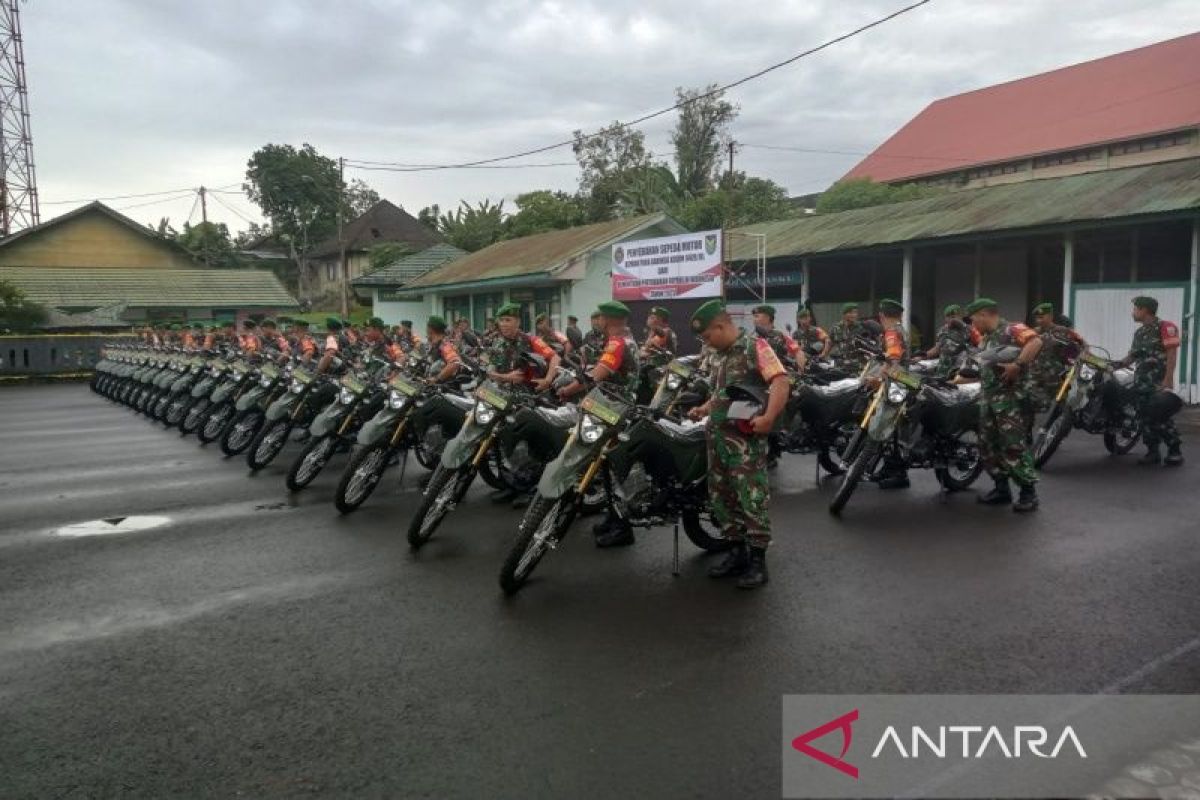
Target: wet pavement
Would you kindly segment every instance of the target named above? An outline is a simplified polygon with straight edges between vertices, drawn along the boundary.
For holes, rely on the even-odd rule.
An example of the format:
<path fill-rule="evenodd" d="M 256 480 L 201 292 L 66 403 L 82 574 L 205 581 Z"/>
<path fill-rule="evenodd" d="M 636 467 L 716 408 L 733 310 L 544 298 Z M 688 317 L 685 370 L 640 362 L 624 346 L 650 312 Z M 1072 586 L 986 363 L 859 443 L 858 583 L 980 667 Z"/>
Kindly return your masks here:
<path fill-rule="evenodd" d="M 915 475 L 913 489 L 895 494 L 864 486 L 838 521 L 824 510 L 834 484 L 814 486 L 812 458 L 788 456 L 775 479 L 770 587 L 748 594 L 702 575 L 711 561 L 682 540 L 682 576 L 671 576 L 671 530 L 640 533 L 637 547 L 598 552 L 580 524 L 518 597 L 503 598 L 496 577 L 520 513 L 490 504 L 479 486 L 424 550 L 412 556 L 403 537 L 422 469 L 412 466 L 400 487 L 395 471 L 360 511 L 342 517 L 331 504 L 343 456 L 306 491 L 290 497 L 282 481 L 296 444 L 260 474 L 96 396 L 81 384 L 0 389 L 0 797 L 214 796 L 571 797 L 779 797 L 780 701 L 783 693 L 958 692 L 1194 692 L 1200 684 L 1200 549 L 1197 545 L 1200 460 L 1179 470 L 1137 468 L 1132 457 L 1109 458 L 1098 438 L 1074 433 L 1043 478 L 1043 511 L 1030 517 L 975 505 L 973 492 L 940 496 L 930 475 Z M 140 525 L 133 517 L 166 517 L 166 523 Z M 1179 761 L 1185 788 L 1193 770 Z"/>

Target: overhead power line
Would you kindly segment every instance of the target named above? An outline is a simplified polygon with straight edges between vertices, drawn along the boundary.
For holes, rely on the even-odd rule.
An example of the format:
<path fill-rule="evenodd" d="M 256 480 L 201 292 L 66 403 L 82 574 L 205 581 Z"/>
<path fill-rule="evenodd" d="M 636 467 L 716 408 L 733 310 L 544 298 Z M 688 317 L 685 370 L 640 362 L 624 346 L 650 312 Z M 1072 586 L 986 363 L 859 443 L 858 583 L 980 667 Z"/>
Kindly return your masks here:
<path fill-rule="evenodd" d="M 859 27 L 748 75 L 662 109 L 641 116 L 630 121 L 597 131 L 586 138 L 602 135 L 613 128 L 625 129 L 641 124 L 742 85 L 859 35 L 929 3 L 932 0 L 920 0 Z M 507 155 L 458 163 L 405 168 L 404 171 L 422 171 L 472 168 L 516 159 L 547 152 L 574 144 L 575 138 Z M 363 170 L 355 160 L 347 159 L 346 165 Z"/>
<path fill-rule="evenodd" d="M 40 205 L 61 205 L 83 203 L 88 203 L 96 201 L 104 201 L 145 198 L 185 192 L 197 192 L 199 187 L 181 187 L 176 189 L 142 193 L 74 199 L 70 200 L 40 201 Z M 220 191 L 227 187 L 240 186 L 240 183 L 231 183 L 220 189 L 211 189 L 207 191 Z"/>
<path fill-rule="evenodd" d="M 114 210 L 123 211 L 170 202 L 180 201 L 195 196 L 194 190 L 188 190 L 184 193 L 171 197 L 165 197 L 155 200 L 135 204 L 127 206 L 123 206 Z"/>

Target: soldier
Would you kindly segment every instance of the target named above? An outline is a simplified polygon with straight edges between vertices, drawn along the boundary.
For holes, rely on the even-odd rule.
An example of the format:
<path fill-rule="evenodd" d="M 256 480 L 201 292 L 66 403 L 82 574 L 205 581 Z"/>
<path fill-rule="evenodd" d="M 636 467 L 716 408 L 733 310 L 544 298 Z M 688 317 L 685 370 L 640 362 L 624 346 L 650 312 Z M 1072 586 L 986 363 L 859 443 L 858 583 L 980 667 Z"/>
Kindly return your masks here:
<path fill-rule="evenodd" d="M 607 337 L 601 313 L 597 310 L 590 317 L 590 329 L 584 337 L 581 355 L 585 364 L 595 363 L 603 352 L 607 341 Z"/>
<path fill-rule="evenodd" d="M 793 337 L 803 353 L 807 356 L 813 356 L 826 357 L 831 347 L 831 341 L 826 331 L 815 324 L 811 310 L 807 308 L 800 308 L 797 312 L 796 322 L 797 326 Z"/>
<path fill-rule="evenodd" d="M 1018 485 L 1020 495 L 1012 507 L 1015 512 L 1031 512 L 1038 508 L 1039 502 L 1036 491 L 1037 475 L 1029 445 L 1030 369 L 1042 346 L 1042 340 L 1032 329 L 1022 323 L 1010 323 L 1000 318 L 997 302 L 988 298 L 978 298 L 967 307 L 973 326 L 980 334 L 984 353 L 1010 347 L 1019 347 L 1020 351 L 1015 360 L 1003 363 L 984 363 L 981 377 L 979 446 L 985 468 L 993 478 L 995 486 L 989 493 L 978 498 L 978 502 L 990 505 L 1008 504 L 1013 501 L 1010 478 Z"/>
<path fill-rule="evenodd" d="M 386 325 L 380 317 L 372 317 L 367 320 L 363 336 L 363 341 L 366 355 L 392 362 L 402 361 L 406 355 L 403 351 L 386 333 Z"/>
<path fill-rule="evenodd" d="M 281 355 L 289 355 L 291 351 L 291 346 L 287 339 L 279 333 L 276 321 L 270 318 L 264 318 L 259 324 L 262 342 L 265 346 L 271 347 L 278 351 Z"/>
<path fill-rule="evenodd" d="M 594 383 L 610 383 L 630 403 L 635 402 L 640 375 L 639 354 L 637 344 L 628 328 L 629 308 L 619 301 L 607 301 L 600 304 L 597 310 L 607 338 L 603 351 L 587 374 Z M 607 470 L 604 477 L 610 501 L 605 520 L 592 527 L 597 547 L 604 548 L 632 545 L 635 541 L 631 525 L 610 499 L 615 496 Z M 560 399 L 566 400 L 582 392 L 586 386 L 577 380 L 561 388 L 558 393 Z"/>
<path fill-rule="evenodd" d="M 480 347 L 480 339 L 470 327 L 469 320 L 465 317 L 461 317 L 454 323 L 454 341 L 458 348 L 463 351 L 474 351 Z"/>
<path fill-rule="evenodd" d="M 971 340 L 970 329 L 963 319 L 963 310 L 960 304 L 949 304 L 943 310 L 944 321 L 936 336 L 935 345 L 923 355 L 928 359 L 939 359 L 934 374 L 944 379 L 949 378 L 957 369 L 961 356 L 969 347 Z"/>
<path fill-rule="evenodd" d="M 859 312 L 857 303 L 845 303 L 842 308 L 842 318 L 830 331 L 830 347 L 827 354 L 848 370 L 854 372 L 861 370 L 865 363 L 865 359 L 855 340 L 862 333 L 862 326 L 859 320 Z"/>
<path fill-rule="evenodd" d="M 557 353 L 561 356 L 571 355 L 573 348 L 565 334 L 555 330 L 551 324 L 549 314 L 541 311 L 535 318 L 535 331 L 538 336 Z"/>
<path fill-rule="evenodd" d="M 692 316 L 691 328 L 712 350 L 712 395 L 706 403 L 688 413 L 693 420 L 707 416 L 708 483 L 713 515 L 724 536 L 734 544 L 724 561 L 710 570 L 709 575 L 717 579 L 737 575 L 739 588 L 755 589 L 768 583 L 765 554 L 770 543 L 769 486 L 766 466 L 767 435 L 787 403 L 789 387 L 783 365 L 764 339 L 747 335 L 738 329 L 720 299 L 703 303 Z M 766 409 L 750 421 L 732 421 L 727 417 L 731 403 L 728 390 L 737 385 L 765 390 L 768 396 Z"/>
<path fill-rule="evenodd" d="M 897 300 L 885 298 L 879 302 L 879 321 L 881 329 L 879 335 L 881 353 L 886 360 L 888 365 L 902 368 L 908 365 L 908 350 L 907 339 L 902 322 L 903 307 Z M 885 461 L 882 472 L 877 484 L 880 489 L 898 489 L 909 488 L 910 482 L 904 462 L 893 456 Z"/>
<path fill-rule="evenodd" d="M 335 317 L 327 317 L 326 322 L 326 333 L 322 354 L 317 366 L 317 373 L 326 373 L 332 365 L 333 360 L 348 346 L 342 334 L 343 327 L 341 320 Z"/>
<path fill-rule="evenodd" d="M 1032 367 L 1032 385 L 1031 389 L 1032 411 L 1041 412 L 1048 410 L 1053 403 L 1065 372 L 1069 366 L 1086 348 L 1086 342 L 1078 333 L 1066 325 L 1060 324 L 1051 303 L 1045 302 L 1034 307 L 1032 313 L 1035 329 L 1042 339 L 1043 345 Z"/>
<path fill-rule="evenodd" d="M 317 355 L 317 345 L 309 330 L 310 324 L 306 319 L 295 319 L 292 324 L 295 337 L 294 349 L 303 363 L 311 363 Z"/>
<path fill-rule="evenodd" d="M 577 351 L 582 347 L 583 341 L 583 335 L 578 326 L 578 317 L 571 315 L 568 318 L 568 325 L 563 332 L 571 343 L 573 350 Z"/>
<path fill-rule="evenodd" d="M 240 338 L 240 345 L 243 351 L 248 354 L 257 354 L 261 349 L 261 342 L 258 335 L 257 324 L 254 320 L 249 318 L 243 321 L 243 332 Z"/>
<path fill-rule="evenodd" d="M 410 353 L 416 349 L 420 344 L 420 340 L 412 330 L 413 324 L 411 320 L 402 320 L 400 324 L 400 328 L 396 333 L 396 341 L 406 353 Z"/>
<path fill-rule="evenodd" d="M 1133 299 L 1133 319 L 1140 324 L 1134 334 L 1131 349 L 1120 364 L 1135 368 L 1134 390 L 1138 398 L 1139 412 L 1142 418 L 1142 436 L 1148 451 L 1138 462 L 1144 465 L 1155 465 L 1163 463 L 1159 448 L 1160 442 L 1165 442 L 1168 449 L 1165 463 L 1170 466 L 1182 465 L 1184 460 L 1181 450 L 1181 440 L 1172 418 L 1154 419 L 1152 414 L 1148 414 L 1150 402 L 1161 392 L 1172 391 L 1175 370 L 1181 341 L 1178 327 L 1175 323 L 1157 319 L 1158 302 L 1154 297 L 1140 296 Z"/>
<path fill-rule="evenodd" d="M 496 334 L 483 355 L 483 361 L 487 369 L 488 378 L 499 383 L 522 384 L 531 384 L 536 391 L 543 391 L 551 385 L 559 367 L 559 355 L 537 336 L 520 331 L 521 307 L 516 303 L 507 303 L 496 310 Z M 548 367 L 545 376 L 535 376 L 530 368 L 523 364 L 522 356 L 527 353 L 535 353 L 548 361 Z M 518 497 L 510 489 L 500 489 L 491 493 L 492 502 L 510 502 L 519 507 L 528 504 L 527 496 Z"/>
<path fill-rule="evenodd" d="M 439 371 L 430 377 L 431 382 L 442 383 L 451 379 L 458 371 L 461 366 L 461 360 L 458 352 L 450 338 L 446 335 L 448 326 L 442 317 L 435 315 L 428 318 L 427 325 L 427 334 L 430 357 L 435 366 L 441 364 Z"/>
<path fill-rule="evenodd" d="M 640 354 L 647 362 L 656 366 L 662 366 L 668 363 L 674 356 L 678 348 L 677 337 L 669 326 L 670 312 L 665 307 L 656 306 L 651 309 L 647 319 L 645 340 Z"/>
<path fill-rule="evenodd" d="M 781 362 L 786 363 L 790 362 L 795 363 L 798 368 L 802 369 L 806 360 L 798 343 L 790 336 L 774 327 L 776 309 L 770 305 L 763 304 L 752 309 L 752 316 L 754 323 L 754 331 L 757 336 L 767 341 Z"/>

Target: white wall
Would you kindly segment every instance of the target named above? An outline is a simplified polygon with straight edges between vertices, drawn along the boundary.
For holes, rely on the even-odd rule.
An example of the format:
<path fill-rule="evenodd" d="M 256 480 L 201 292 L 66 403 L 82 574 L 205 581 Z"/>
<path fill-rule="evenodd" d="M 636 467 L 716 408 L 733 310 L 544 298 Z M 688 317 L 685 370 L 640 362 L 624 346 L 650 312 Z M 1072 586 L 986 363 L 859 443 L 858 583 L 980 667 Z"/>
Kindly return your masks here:
<path fill-rule="evenodd" d="M 373 315 L 379 317 L 389 326 L 399 324 L 401 320 L 412 320 L 414 324 L 414 331 L 420 333 L 424 331 L 429 317 L 431 313 L 428 295 L 422 301 L 379 301 L 378 296 L 378 290 L 373 290 Z"/>
<path fill-rule="evenodd" d="M 586 277 L 582 280 L 572 282 L 564 297 L 564 316 L 573 315 L 579 317 L 581 327 L 586 328 L 587 321 L 599 303 L 612 299 L 612 247 L 604 247 L 593 252 L 586 269 Z M 681 232 L 674 227 L 660 224 L 638 232 L 619 241 L 623 242 L 676 234 Z"/>
<path fill-rule="evenodd" d="M 1121 359 L 1128 353 L 1137 324 L 1132 318 L 1132 297 L 1143 294 L 1154 296 L 1159 302 L 1158 319 L 1174 322 L 1182 330 L 1180 322 L 1186 313 L 1184 306 L 1186 288 L 1182 285 L 1177 288 L 1129 285 L 1116 287 L 1081 285 L 1075 287 L 1074 321 L 1079 332 L 1089 344 L 1106 349 L 1114 359 Z M 1176 391 L 1186 398 L 1187 393 L 1181 378 L 1184 358 L 1181 351 L 1176 367 L 1175 380 Z"/>

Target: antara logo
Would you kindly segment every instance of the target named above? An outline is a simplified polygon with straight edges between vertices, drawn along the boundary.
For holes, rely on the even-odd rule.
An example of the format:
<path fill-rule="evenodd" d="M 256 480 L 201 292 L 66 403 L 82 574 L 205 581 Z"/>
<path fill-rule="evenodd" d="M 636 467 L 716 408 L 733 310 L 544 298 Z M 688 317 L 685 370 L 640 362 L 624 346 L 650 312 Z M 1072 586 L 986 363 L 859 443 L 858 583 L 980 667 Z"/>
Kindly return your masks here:
<path fill-rule="evenodd" d="M 1054 759 L 1065 749 L 1083 759 L 1089 757 L 1073 728 L 1068 725 L 1054 736 L 1042 725 L 1018 725 L 1002 730 L 999 726 L 951 725 L 928 729 L 912 725 L 903 737 L 896 726 L 889 725 L 884 730 L 870 755 L 871 760 L 896 756 L 905 759 L 927 758 L 945 759 L 949 758 L 980 759 L 992 754 L 1011 759 L 1029 756 Z M 859 718 L 859 710 L 855 709 L 804 733 L 792 740 L 793 749 L 854 779 L 859 779 L 859 768 L 845 759 L 853 740 L 853 725 Z M 841 748 L 837 757 L 817 748 L 811 743 L 835 731 L 841 731 Z"/>

